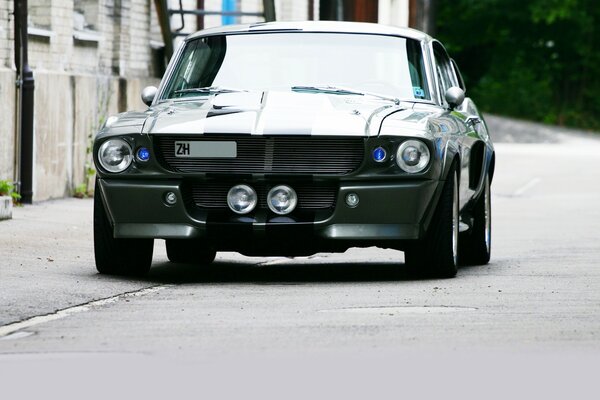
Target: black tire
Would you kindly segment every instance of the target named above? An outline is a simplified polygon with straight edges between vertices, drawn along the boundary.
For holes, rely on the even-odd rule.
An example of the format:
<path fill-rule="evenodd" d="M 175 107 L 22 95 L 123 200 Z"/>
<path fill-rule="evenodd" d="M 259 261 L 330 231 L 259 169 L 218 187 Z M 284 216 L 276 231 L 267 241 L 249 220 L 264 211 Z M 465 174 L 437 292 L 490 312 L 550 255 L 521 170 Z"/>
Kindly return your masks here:
<path fill-rule="evenodd" d="M 214 260 L 216 256 L 216 251 L 205 247 L 200 241 L 192 239 L 167 239 L 166 244 L 167 256 L 170 261 L 174 263 L 205 265 L 211 264 Z"/>
<path fill-rule="evenodd" d="M 491 254 L 491 226 L 492 222 L 491 207 L 491 195 L 489 175 L 486 175 L 485 179 L 483 192 L 473 207 L 473 226 L 461 236 L 459 253 L 460 257 L 459 262 L 463 265 L 483 265 L 489 262 Z"/>
<path fill-rule="evenodd" d="M 95 262 L 98 272 L 102 274 L 133 276 L 143 276 L 148 272 L 151 267 L 154 239 L 115 239 L 113 235 L 113 228 L 107 216 L 98 182 L 96 181 L 94 197 L 94 244 Z"/>
<path fill-rule="evenodd" d="M 457 272 L 458 250 L 458 228 L 459 218 L 458 178 L 455 165 L 453 166 L 447 178 L 434 216 L 424 239 L 419 242 L 412 248 L 405 251 L 405 261 L 411 272 L 418 275 L 445 278 L 453 278 Z"/>

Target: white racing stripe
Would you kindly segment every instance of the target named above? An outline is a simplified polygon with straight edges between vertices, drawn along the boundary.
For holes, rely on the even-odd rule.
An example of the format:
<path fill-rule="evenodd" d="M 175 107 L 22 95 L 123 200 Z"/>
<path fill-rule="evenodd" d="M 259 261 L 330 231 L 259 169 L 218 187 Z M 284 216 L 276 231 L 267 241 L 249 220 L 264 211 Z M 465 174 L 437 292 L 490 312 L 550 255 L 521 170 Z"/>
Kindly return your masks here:
<path fill-rule="evenodd" d="M 52 313 L 33 317 L 24 320 L 6 325 L 0 327 L 0 338 L 1 338 L 10 334 L 36 325 L 60 319 L 95 308 L 114 303 L 122 299 L 140 296 L 157 292 L 173 285 L 160 285 L 125 293 L 98 300 L 59 310 Z"/>

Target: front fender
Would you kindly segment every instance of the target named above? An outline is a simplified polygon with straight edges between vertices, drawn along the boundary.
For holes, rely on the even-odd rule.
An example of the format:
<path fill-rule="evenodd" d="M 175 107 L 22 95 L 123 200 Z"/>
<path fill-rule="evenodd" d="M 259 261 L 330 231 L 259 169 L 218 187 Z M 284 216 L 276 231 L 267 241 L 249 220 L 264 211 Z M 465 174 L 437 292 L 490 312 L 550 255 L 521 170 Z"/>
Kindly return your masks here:
<path fill-rule="evenodd" d="M 460 161 L 460 150 L 457 143 L 453 141 L 448 140 L 442 148 L 442 153 L 440 156 L 441 160 L 443 160 L 442 169 L 440 180 L 446 180 L 450 171 L 454 161 L 457 159 Z M 458 171 L 460 174 L 460 167 Z"/>

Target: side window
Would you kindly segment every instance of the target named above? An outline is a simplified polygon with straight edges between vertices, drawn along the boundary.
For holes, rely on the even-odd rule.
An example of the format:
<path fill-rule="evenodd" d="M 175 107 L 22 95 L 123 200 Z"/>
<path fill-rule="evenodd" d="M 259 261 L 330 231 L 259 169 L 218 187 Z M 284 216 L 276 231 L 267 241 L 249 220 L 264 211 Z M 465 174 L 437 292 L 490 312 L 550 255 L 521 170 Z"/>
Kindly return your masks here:
<path fill-rule="evenodd" d="M 454 74 L 452 65 L 450 60 L 446 52 L 440 44 L 434 42 L 434 53 L 436 65 L 436 71 L 441 86 L 440 91 L 442 98 L 449 87 L 456 86 L 460 86 Z"/>
<path fill-rule="evenodd" d="M 466 93 L 466 86 L 457 64 L 454 59 L 451 59 L 452 65 L 454 69 L 455 74 L 458 80 L 459 87 Z"/>
<path fill-rule="evenodd" d="M 425 67 L 423 59 L 423 51 L 421 45 L 421 43 L 415 40 L 407 40 L 407 50 L 409 70 L 413 91 L 414 97 L 418 99 L 430 99 L 430 91 L 427 82 Z"/>

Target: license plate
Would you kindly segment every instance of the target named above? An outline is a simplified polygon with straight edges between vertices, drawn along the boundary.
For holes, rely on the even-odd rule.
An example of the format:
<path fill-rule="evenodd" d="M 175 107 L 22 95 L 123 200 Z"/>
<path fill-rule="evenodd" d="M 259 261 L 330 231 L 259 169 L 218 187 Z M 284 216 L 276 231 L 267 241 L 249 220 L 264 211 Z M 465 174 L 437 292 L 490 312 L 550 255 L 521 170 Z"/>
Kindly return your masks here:
<path fill-rule="evenodd" d="M 235 158 L 237 155 L 237 143 L 230 141 L 175 141 L 175 156 L 183 158 Z"/>

